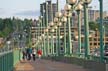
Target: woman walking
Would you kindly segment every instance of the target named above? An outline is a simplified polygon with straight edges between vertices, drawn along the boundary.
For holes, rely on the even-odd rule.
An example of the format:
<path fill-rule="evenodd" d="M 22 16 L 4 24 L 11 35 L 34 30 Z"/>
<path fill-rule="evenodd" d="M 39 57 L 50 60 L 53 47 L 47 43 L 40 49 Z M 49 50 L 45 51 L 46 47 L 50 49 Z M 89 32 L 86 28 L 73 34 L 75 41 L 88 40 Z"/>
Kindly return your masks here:
<path fill-rule="evenodd" d="M 32 50 L 32 55 L 34 62 L 36 58 L 36 49 L 34 47 Z"/>

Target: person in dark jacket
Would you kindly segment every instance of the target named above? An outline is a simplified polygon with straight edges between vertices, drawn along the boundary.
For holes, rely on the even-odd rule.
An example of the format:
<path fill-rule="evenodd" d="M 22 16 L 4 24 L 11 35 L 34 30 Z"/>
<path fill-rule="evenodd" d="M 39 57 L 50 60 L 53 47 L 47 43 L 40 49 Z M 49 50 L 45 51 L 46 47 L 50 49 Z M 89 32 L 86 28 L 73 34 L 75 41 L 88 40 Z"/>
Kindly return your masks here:
<path fill-rule="evenodd" d="M 28 60 L 31 60 L 32 52 L 32 48 L 28 47 L 30 48 L 27 48 L 27 54 Z"/>

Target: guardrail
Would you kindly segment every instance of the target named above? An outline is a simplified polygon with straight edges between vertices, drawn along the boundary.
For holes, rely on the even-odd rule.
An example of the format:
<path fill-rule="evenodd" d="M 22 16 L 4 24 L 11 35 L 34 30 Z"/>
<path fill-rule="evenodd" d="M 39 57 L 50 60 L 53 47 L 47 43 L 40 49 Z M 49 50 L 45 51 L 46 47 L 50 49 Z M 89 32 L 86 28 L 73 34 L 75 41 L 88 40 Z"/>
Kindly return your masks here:
<path fill-rule="evenodd" d="M 14 67 L 14 66 L 19 60 L 19 50 L 10 50 L 6 51 L 0 52 L 0 71 L 12 71 Z"/>

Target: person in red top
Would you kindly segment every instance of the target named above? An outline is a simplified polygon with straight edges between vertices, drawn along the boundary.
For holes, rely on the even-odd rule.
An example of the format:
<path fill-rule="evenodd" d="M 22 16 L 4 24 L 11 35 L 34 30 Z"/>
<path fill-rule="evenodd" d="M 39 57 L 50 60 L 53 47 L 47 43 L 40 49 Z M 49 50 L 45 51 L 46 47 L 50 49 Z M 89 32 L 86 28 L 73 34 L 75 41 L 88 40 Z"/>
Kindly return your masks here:
<path fill-rule="evenodd" d="M 39 49 L 37 52 L 39 59 L 41 58 L 42 54 L 42 50 Z"/>

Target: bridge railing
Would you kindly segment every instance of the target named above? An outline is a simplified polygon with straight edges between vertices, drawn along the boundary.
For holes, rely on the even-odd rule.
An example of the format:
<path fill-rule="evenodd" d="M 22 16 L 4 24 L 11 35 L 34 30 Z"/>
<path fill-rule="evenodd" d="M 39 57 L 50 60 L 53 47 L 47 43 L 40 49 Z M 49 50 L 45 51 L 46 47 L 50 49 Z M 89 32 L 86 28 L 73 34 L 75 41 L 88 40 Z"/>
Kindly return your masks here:
<path fill-rule="evenodd" d="M 14 66 L 19 60 L 19 50 L 14 50 L 10 49 L 12 50 L 7 50 L 1 49 L 2 51 L 0 53 L 0 71 L 12 71 Z"/>

